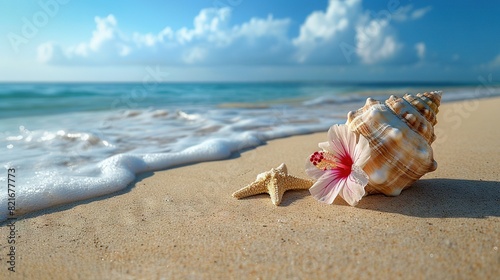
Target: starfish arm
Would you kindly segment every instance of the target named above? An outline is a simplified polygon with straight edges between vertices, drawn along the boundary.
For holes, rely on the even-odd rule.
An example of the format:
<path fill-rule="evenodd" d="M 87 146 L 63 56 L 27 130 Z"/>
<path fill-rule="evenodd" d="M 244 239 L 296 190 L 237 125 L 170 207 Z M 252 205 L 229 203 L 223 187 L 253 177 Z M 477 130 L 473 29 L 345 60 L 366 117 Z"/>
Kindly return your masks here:
<path fill-rule="evenodd" d="M 288 174 L 288 172 L 287 167 L 285 163 L 283 163 L 279 165 L 275 170 L 280 173 L 287 174 Z"/>
<path fill-rule="evenodd" d="M 267 186 L 267 191 L 269 194 L 271 198 L 272 203 L 277 206 L 278 205 L 280 204 L 284 191 L 281 190 L 279 185 L 280 183 L 277 177 L 273 176 L 272 177 Z"/>
<path fill-rule="evenodd" d="M 233 193 L 232 196 L 238 199 L 247 197 L 268 192 L 267 182 L 265 182 L 269 180 L 256 180 L 258 181 L 252 183 L 241 189 Z"/>
<path fill-rule="evenodd" d="M 304 179 L 289 175 L 286 179 L 285 184 L 284 182 L 285 188 L 285 190 L 306 189 L 307 189 L 311 188 L 314 183 L 314 181 L 306 179 Z"/>

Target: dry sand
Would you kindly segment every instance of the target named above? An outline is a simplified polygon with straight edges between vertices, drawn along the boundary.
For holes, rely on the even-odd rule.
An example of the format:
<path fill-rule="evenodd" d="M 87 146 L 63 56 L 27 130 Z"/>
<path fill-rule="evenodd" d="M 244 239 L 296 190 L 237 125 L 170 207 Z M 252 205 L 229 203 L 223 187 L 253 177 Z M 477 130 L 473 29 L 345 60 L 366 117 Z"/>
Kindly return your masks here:
<path fill-rule="evenodd" d="M 321 204 L 313 199 L 307 191 L 288 191 L 281 206 L 274 206 L 267 195 L 260 195 L 238 201 L 231 197 L 232 192 L 253 181 L 257 174 L 285 162 L 291 174 L 306 178 L 303 168 L 306 158 L 326 136 L 326 132 L 271 141 L 266 145 L 239 154 L 228 160 L 196 164 L 143 175 L 124 191 L 114 195 L 72 204 L 32 214 L 17 221 L 16 273 L 10 273 L 6 262 L 8 229 L 4 224 L 0 230 L 0 279 L 91 279 L 241 279 L 318 279 L 322 278 L 391 279 L 500 279 L 500 109 L 500 98 L 444 104 L 438 116 L 437 140 L 433 145 L 439 166 L 437 171 L 428 174 L 398 197 L 370 196 L 363 198 L 356 208 L 349 206 L 339 199 L 332 205 Z"/>

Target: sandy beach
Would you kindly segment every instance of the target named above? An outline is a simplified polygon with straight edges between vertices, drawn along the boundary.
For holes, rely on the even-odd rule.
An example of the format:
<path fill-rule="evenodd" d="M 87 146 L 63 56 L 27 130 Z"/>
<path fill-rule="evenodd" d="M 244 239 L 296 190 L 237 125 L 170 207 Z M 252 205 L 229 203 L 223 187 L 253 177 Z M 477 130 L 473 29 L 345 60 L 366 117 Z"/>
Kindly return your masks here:
<path fill-rule="evenodd" d="M 125 190 L 117 194 L 58 207 L 27 215 L 16 221 L 16 272 L 8 271 L 8 228 L 4 222 L 0 230 L 0 279 L 335 279 L 498 279 L 500 275 L 500 127 L 500 98 L 441 104 L 436 129 L 437 139 L 433 146 L 438 169 L 426 175 L 398 197 L 375 195 L 363 198 L 356 208 L 339 199 L 331 206 L 314 201 L 307 190 L 286 192 L 280 207 L 273 206 L 267 193 L 237 201 L 230 194 L 255 180 L 257 174 L 286 163 L 291 174 L 305 178 L 304 165 L 309 154 L 317 149 L 317 143 L 326 140 L 326 132 L 274 140 L 255 149 L 242 152 L 227 160 L 196 164 L 143 175 Z"/>

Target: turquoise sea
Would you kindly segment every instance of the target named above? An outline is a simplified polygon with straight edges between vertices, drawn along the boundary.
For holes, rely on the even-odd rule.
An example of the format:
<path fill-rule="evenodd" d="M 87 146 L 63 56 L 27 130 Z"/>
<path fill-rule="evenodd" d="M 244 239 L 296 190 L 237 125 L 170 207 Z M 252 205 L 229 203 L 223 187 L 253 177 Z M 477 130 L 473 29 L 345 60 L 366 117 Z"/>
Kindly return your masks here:
<path fill-rule="evenodd" d="M 383 101 L 391 94 L 398 95 L 436 90 L 444 91 L 443 102 L 500 95 L 500 87 L 495 85 L 436 83 L 365 83 L 361 84 L 314 82 L 276 83 L 174 83 L 154 84 L 132 83 L 44 83 L 0 84 L 0 162 L 6 170 L 14 167 L 17 172 L 17 200 L 21 214 L 52 206 L 111 193 L 124 188 L 141 172 L 165 169 L 178 165 L 228 158 L 232 153 L 261 145 L 271 139 L 326 130 L 333 124 L 345 122 L 347 112 L 361 107 L 368 96 Z M 6 205 L 7 191 L 3 187 L 0 191 L 0 204 Z M 6 209 L 0 209 L 0 221 L 7 218 Z M 7 171 L 0 175 L 0 182 L 7 180 Z"/>

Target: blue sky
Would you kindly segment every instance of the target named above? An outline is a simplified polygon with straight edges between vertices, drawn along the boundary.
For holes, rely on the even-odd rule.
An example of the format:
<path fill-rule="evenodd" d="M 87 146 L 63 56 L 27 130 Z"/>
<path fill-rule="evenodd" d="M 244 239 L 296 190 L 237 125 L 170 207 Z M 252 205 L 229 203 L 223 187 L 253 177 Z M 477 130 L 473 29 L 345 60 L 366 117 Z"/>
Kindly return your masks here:
<path fill-rule="evenodd" d="M 495 81 L 500 75 L 500 1 L 428 1 L 393 0 L 375 1 L 293 0 L 257 0 L 137 1 L 112 1 L 40 0 L 36 1 L 0 1 L 0 8 L 0 81 L 140 81 L 153 69 L 161 81 L 259 81 L 282 80 L 363 81 L 445 81 L 474 82 L 481 76 L 491 75 Z"/>

